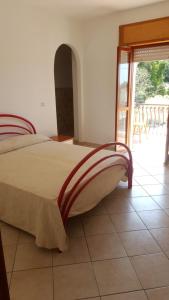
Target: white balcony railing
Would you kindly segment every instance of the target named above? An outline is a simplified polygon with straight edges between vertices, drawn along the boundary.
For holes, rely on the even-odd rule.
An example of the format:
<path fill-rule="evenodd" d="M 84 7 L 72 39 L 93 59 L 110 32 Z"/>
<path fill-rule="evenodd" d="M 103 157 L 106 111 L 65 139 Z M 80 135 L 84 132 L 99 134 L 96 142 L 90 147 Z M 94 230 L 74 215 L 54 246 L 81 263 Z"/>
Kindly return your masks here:
<path fill-rule="evenodd" d="M 165 135 L 166 134 L 167 124 L 167 119 L 169 110 L 169 106 L 167 105 L 146 104 L 143 104 L 139 105 L 134 108 L 133 123 L 133 135 L 138 134 L 140 135 L 144 133 L 147 134 L 161 134 Z"/>

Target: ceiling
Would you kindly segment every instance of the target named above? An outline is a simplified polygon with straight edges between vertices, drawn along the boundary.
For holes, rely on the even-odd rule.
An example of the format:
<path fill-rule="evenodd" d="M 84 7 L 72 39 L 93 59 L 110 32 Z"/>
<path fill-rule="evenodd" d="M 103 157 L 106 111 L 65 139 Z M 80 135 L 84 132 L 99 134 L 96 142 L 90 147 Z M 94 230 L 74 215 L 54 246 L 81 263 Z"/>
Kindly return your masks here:
<path fill-rule="evenodd" d="M 136 0 L 19 0 L 19 2 L 23 4 L 24 3 L 28 5 L 42 6 L 47 8 L 51 8 L 54 10 L 61 12 L 66 15 L 68 16 L 84 18 L 87 17 L 93 17 L 101 15 L 108 14 L 118 11 L 123 10 L 139 7 L 152 4 L 155 3 L 164 2 L 164 0 L 140 0 L 142 1 Z"/>

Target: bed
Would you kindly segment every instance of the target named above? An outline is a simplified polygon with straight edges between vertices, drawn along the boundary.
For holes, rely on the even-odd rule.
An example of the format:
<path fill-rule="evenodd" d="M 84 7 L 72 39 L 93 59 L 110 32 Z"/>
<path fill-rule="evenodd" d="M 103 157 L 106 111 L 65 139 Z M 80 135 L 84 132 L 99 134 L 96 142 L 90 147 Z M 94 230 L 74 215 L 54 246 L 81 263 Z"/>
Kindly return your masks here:
<path fill-rule="evenodd" d="M 66 232 L 66 226 L 68 218 L 84 213 L 95 207 L 104 197 L 114 190 L 120 180 L 128 180 L 128 188 L 132 188 L 132 176 L 133 170 L 131 153 L 129 149 L 126 145 L 119 143 L 111 143 L 105 144 L 95 149 L 52 141 L 49 137 L 37 134 L 35 128 L 31 122 L 26 119 L 16 115 L 6 114 L 0 114 L 0 220 L 25 231 L 35 236 L 37 246 L 50 249 L 57 248 L 61 251 L 67 250 L 68 240 Z M 122 154 L 108 149 L 117 145 L 124 148 L 128 153 Z"/>

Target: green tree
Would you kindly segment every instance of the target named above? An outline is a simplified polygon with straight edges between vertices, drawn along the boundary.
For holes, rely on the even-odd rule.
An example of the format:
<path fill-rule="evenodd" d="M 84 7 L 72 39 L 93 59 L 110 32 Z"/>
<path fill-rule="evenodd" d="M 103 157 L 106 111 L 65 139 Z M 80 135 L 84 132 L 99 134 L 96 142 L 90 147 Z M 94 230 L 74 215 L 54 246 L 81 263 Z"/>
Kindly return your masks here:
<path fill-rule="evenodd" d="M 160 60 L 162 61 L 141 62 L 138 65 L 137 71 L 136 74 L 136 98 L 139 102 L 139 99 L 141 94 L 144 99 L 151 96 L 152 97 L 156 95 L 163 95 L 163 96 L 168 94 L 168 89 L 165 83 L 169 83 L 169 61 Z"/>
<path fill-rule="evenodd" d="M 169 83 L 169 61 L 166 61 L 165 69 L 164 74 L 164 82 Z"/>
<path fill-rule="evenodd" d="M 167 91 L 164 85 L 165 84 L 162 84 L 158 86 L 157 89 L 157 95 L 159 95 L 163 96 L 167 94 Z"/>
<path fill-rule="evenodd" d="M 165 61 L 154 61 L 150 63 L 149 62 L 150 70 L 150 77 L 152 84 L 153 85 L 155 90 L 164 82 L 165 63 Z"/>
<path fill-rule="evenodd" d="M 151 82 L 150 75 L 148 71 L 145 67 L 142 66 L 142 64 L 141 62 L 138 66 L 136 73 L 136 87 L 135 94 L 136 102 L 141 103 L 143 103 L 146 99 L 147 97 L 152 95 L 152 91 L 153 87 Z"/>

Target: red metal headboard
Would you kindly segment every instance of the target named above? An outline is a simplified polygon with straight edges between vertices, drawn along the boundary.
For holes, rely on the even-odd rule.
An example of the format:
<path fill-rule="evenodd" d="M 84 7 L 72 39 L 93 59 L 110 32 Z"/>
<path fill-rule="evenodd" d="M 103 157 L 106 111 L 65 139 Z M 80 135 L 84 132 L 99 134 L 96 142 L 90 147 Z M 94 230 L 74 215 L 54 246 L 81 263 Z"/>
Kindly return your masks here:
<path fill-rule="evenodd" d="M 0 114 L 0 129 L 4 129 L 0 132 L 1 137 L 3 135 L 18 135 L 31 134 L 35 134 L 36 132 L 36 130 L 33 124 L 28 120 L 20 116 L 13 114 Z M 5 123 L 4 121 L 5 117 L 8 120 L 12 119 L 12 123 Z M 19 123 L 16 122 L 19 121 Z M 3 123 L 2 121 L 3 119 Z M 21 126 L 20 124 L 21 122 Z M 22 124 L 23 122 L 23 126 Z"/>

